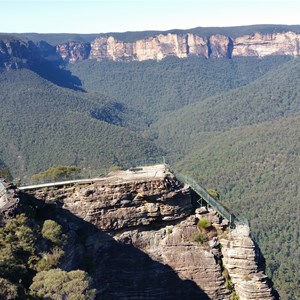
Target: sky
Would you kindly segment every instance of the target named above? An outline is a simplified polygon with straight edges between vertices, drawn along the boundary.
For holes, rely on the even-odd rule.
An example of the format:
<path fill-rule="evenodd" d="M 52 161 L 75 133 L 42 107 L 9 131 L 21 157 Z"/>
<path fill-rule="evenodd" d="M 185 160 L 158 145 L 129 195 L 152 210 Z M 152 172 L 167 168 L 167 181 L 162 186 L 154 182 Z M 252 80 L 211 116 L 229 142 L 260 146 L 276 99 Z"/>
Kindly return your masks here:
<path fill-rule="evenodd" d="M 36 0 L 32 1 L 22 0 L 0 0 L 1 15 L 0 20 L 0 32 L 15 32 L 19 33 L 26 32 L 51 33 L 97 33 L 154 30 L 185 29 L 197 27 L 217 27 L 262 24 L 277 24 L 300 25 L 300 0 L 294 0 L 187 0 L 67 0 Z"/>

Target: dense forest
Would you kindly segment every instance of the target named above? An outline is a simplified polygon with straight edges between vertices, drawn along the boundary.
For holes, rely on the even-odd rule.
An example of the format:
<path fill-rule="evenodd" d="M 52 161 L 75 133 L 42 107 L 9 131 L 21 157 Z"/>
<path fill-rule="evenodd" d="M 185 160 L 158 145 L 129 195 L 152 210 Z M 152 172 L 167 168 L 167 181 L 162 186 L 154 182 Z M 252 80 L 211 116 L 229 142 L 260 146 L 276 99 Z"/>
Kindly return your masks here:
<path fill-rule="evenodd" d="M 161 161 L 163 156 L 180 171 L 195 178 L 204 186 L 218 191 L 224 204 L 237 214 L 245 217 L 249 220 L 253 237 L 262 249 L 267 262 L 267 271 L 282 299 L 299 299 L 299 263 L 299 186 L 300 146 L 300 59 L 283 56 L 271 56 L 263 58 L 249 57 L 226 59 L 204 59 L 193 57 L 186 59 L 168 58 L 158 62 L 152 61 L 124 63 L 88 60 L 71 65 L 44 70 L 40 67 L 0 72 L 0 97 L 2 113 L 0 117 L 0 168 L 3 176 L 25 184 L 32 182 L 32 175 L 42 172 L 56 165 L 76 166 L 89 171 L 82 175 L 99 176 L 113 166 L 126 167 L 144 162 Z M 48 35 L 48 42 L 55 43 L 73 38 L 67 35 L 55 36 Z M 128 33 L 121 39 L 130 40 L 141 38 L 142 33 Z M 215 29 L 195 28 L 195 32 L 204 35 L 213 33 Z M 237 34 L 247 34 L 257 28 L 241 27 Z M 275 28 L 271 26 L 260 27 L 260 32 L 269 32 Z M 230 35 L 235 29 L 225 28 L 221 33 Z M 84 36 L 81 40 L 89 40 L 95 36 Z M 27 34 L 28 39 L 41 37 Z M 15 221 L 27 223 L 27 218 Z M 154 32 L 144 32 L 144 37 Z M 285 30 L 284 26 L 275 30 Z"/>

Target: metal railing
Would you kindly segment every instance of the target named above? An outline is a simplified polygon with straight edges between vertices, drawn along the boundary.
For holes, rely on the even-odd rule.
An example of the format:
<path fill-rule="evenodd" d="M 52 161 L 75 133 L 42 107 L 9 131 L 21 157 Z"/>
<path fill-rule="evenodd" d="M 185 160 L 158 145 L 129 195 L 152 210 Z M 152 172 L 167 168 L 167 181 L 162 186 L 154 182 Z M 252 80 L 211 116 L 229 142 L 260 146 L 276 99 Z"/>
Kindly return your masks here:
<path fill-rule="evenodd" d="M 189 185 L 194 192 L 199 196 L 210 206 L 214 209 L 224 218 L 228 220 L 230 224 L 244 224 L 245 222 L 240 219 L 240 218 L 233 214 L 227 209 L 223 206 L 214 198 L 201 186 L 193 179 L 188 177 L 173 169 L 172 169 L 168 166 L 169 169 L 172 174 L 182 183 Z"/>

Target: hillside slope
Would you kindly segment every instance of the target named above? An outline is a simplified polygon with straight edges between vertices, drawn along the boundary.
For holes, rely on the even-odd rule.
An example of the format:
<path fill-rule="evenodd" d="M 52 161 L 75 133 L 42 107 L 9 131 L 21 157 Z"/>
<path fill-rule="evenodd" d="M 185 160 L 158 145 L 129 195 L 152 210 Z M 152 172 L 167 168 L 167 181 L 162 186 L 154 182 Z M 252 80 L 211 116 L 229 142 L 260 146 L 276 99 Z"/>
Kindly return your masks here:
<path fill-rule="evenodd" d="M 237 126 L 255 124 L 270 120 L 278 119 L 285 116 L 294 115 L 300 112 L 300 59 L 295 59 L 274 69 L 263 76 L 245 86 L 230 91 L 213 97 L 210 97 L 199 103 L 188 105 L 181 109 L 169 114 L 166 118 L 161 118 L 154 126 L 154 130 L 159 132 L 159 144 L 164 145 L 172 151 L 178 146 L 178 140 L 184 139 L 186 144 L 198 146 L 200 142 L 194 142 L 193 134 L 196 132 L 210 132 L 212 136 L 218 131 L 224 131 Z"/>
<path fill-rule="evenodd" d="M 146 113 L 152 120 L 156 120 L 161 116 L 162 112 L 172 112 L 184 106 L 192 103 L 201 102 L 208 97 L 219 94 L 225 91 L 245 85 L 261 76 L 270 70 L 290 60 L 291 57 L 266 57 L 261 59 L 253 58 L 243 58 L 210 60 L 193 57 L 186 59 L 171 58 L 165 59 L 159 62 L 152 61 L 127 63 L 113 62 L 98 62 L 91 60 L 83 61 L 68 67 L 73 75 L 81 79 L 82 87 L 89 91 L 95 91 L 103 93 L 122 102 Z"/>
<path fill-rule="evenodd" d="M 10 169 L 15 177 L 20 177 L 46 169 L 52 165 L 59 164 L 73 164 L 96 170 L 114 165 L 118 165 L 155 156 L 159 153 L 156 147 L 136 133 L 124 127 L 111 124 L 125 125 L 134 117 L 126 112 L 134 112 L 102 95 L 77 92 L 59 87 L 43 79 L 31 71 L 24 69 L 23 70 L 4 72 L 0 76 L 1 99 L 0 97 L 1 109 L 4 113 L 0 116 L 1 131 L 0 136 L 1 141 L 0 156 Z"/>
<path fill-rule="evenodd" d="M 189 154 L 176 166 L 186 174 L 198 179 L 205 187 L 217 189 L 220 193 L 223 201 L 232 211 L 249 218 L 253 236 L 261 247 L 267 261 L 267 270 L 278 289 L 282 299 L 298 299 L 300 295 L 298 287 L 300 275 L 298 266 L 300 254 L 299 249 L 299 186 L 300 144 L 299 134 L 300 126 L 300 115 L 293 117 L 283 118 L 278 120 L 257 125 L 238 127 L 228 131 L 211 136 L 192 153 Z"/>

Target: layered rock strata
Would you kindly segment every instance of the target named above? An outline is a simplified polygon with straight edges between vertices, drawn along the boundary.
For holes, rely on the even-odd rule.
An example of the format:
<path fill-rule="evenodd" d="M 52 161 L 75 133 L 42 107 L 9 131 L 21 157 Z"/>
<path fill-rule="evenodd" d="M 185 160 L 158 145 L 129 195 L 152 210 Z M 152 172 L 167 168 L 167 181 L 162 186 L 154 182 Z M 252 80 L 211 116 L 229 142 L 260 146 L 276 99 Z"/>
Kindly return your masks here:
<path fill-rule="evenodd" d="M 99 61 L 107 60 L 128 62 L 133 61 L 158 60 L 172 56 L 180 58 L 186 58 L 192 56 L 215 59 L 218 58 L 247 57 L 251 56 L 260 57 L 271 55 L 286 55 L 295 57 L 300 55 L 300 34 L 289 31 L 280 33 L 266 34 L 257 33 L 233 38 L 219 34 L 212 35 L 208 37 L 204 37 L 191 33 L 174 33 L 160 34 L 133 42 L 126 42 L 119 40 L 112 36 L 100 36 L 91 42 L 71 41 L 54 46 L 52 46 L 42 40 L 36 44 L 30 41 L 26 42 L 13 38 L 4 39 L 0 41 L 0 68 L 11 69 L 15 69 L 23 67 L 29 67 L 38 62 L 45 61 L 51 61 L 73 63 L 88 59 L 95 59 Z"/>
<path fill-rule="evenodd" d="M 190 33 L 184 34 L 161 34 L 134 42 L 125 42 L 117 40 L 112 36 L 96 38 L 91 44 L 90 49 L 82 44 L 76 43 L 77 46 L 87 50 L 76 57 L 73 53 L 66 55 L 65 45 L 57 45 L 57 50 L 63 59 L 72 62 L 88 58 L 90 59 L 120 61 L 131 61 L 160 60 L 166 57 L 173 56 L 180 58 L 185 58 L 191 56 L 196 56 L 208 58 L 230 58 L 238 56 L 252 56 L 261 57 L 269 55 L 281 55 L 300 56 L 299 46 L 300 40 L 300 35 L 293 32 L 285 32 L 287 33 L 261 34 L 245 35 L 234 39 L 220 34 L 214 35 L 207 38 Z"/>
<path fill-rule="evenodd" d="M 260 268 L 259 264 L 260 260 L 260 254 L 252 239 L 250 237 L 249 227 L 246 225 L 238 225 L 235 229 L 231 230 L 228 234 L 223 236 L 220 240 L 222 246 L 223 262 L 224 265 L 228 271 L 240 300 L 248 300 L 252 299 L 269 300 L 274 299 L 271 288 L 269 284 L 269 280 Z"/>
<path fill-rule="evenodd" d="M 157 222 L 164 222 L 176 220 L 190 215 L 193 209 L 191 202 L 189 188 L 178 185 L 167 177 L 164 179 L 157 179 L 116 184 L 112 183 L 107 184 L 100 181 L 86 187 L 80 188 L 73 187 L 66 189 L 60 189 L 48 192 L 38 191 L 35 196 L 40 199 L 50 202 L 60 198 L 63 202 L 63 208 L 71 212 L 82 219 L 96 226 L 100 229 L 105 231 L 116 230 L 129 227 L 142 226 Z"/>
<path fill-rule="evenodd" d="M 63 60 L 71 63 L 75 63 L 75 62 L 87 59 L 89 55 L 91 49 L 91 45 L 89 43 L 85 43 L 73 41 L 71 41 L 66 43 L 60 44 L 56 46 L 56 51 Z"/>
<path fill-rule="evenodd" d="M 141 178 L 132 180 L 125 180 L 127 173 L 123 171 L 124 177 L 118 181 L 110 179 L 78 185 L 36 189 L 31 192 L 37 200 L 56 206 L 58 210 L 55 214 L 75 233 L 70 235 L 66 253 L 69 253 L 65 261 L 65 269 L 71 269 L 86 256 L 96 264 L 93 276 L 100 294 L 109 299 L 182 299 L 187 297 L 193 299 L 231 299 L 235 292 L 242 299 L 274 299 L 266 277 L 258 268 L 258 256 L 248 231 L 238 229 L 229 230 L 227 221 L 221 218 L 214 210 L 203 207 L 194 214 L 189 187 L 181 185 L 171 174 L 166 173 L 164 177 Z M 203 218 L 209 225 L 208 229 L 197 227 L 197 222 Z M 223 266 L 227 269 L 234 285 L 229 287 Z M 75 243 L 77 234 L 81 235 L 80 240 L 85 240 L 83 247 Z M 68 214 L 63 212 L 68 212 L 77 218 L 76 222 L 71 220 Z M 92 224 L 96 229 L 86 229 L 86 224 Z"/>

